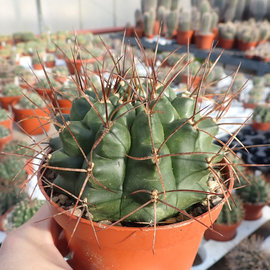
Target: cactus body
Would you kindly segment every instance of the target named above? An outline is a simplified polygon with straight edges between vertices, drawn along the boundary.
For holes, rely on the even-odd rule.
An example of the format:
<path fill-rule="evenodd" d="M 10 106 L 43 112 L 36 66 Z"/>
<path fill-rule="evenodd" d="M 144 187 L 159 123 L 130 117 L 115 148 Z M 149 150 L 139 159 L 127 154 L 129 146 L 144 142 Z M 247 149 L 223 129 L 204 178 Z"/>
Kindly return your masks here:
<path fill-rule="evenodd" d="M 253 120 L 259 123 L 269 123 L 270 121 L 270 107 L 267 105 L 261 105 L 256 107 L 255 108 L 253 114 Z"/>
<path fill-rule="evenodd" d="M 144 15 L 144 32 L 146 36 L 151 36 L 153 35 L 153 31 L 155 20 L 155 14 L 154 10 L 150 10 L 149 12 L 145 12 Z"/>
<path fill-rule="evenodd" d="M 207 34 L 211 33 L 211 31 L 212 23 L 211 25 L 212 20 L 211 13 L 207 12 L 203 13 L 201 20 L 200 30 L 200 34 L 205 35 L 209 35 Z"/>
<path fill-rule="evenodd" d="M 177 30 L 178 22 L 178 11 L 172 11 L 168 13 L 167 18 L 167 33 L 168 37 L 172 37 L 176 30 Z"/>
<path fill-rule="evenodd" d="M 84 168 L 89 172 L 72 172 L 57 170 L 57 176 L 53 184 L 61 187 L 78 196 L 84 182 L 87 181 L 82 197 L 90 203 L 89 209 L 95 221 L 106 220 L 117 220 L 136 211 L 124 220 L 132 222 L 150 222 L 154 220 L 154 212 L 152 203 L 137 211 L 135 210 L 152 199 L 153 194 L 159 193 L 158 197 L 169 204 L 184 210 L 206 198 L 206 194 L 190 191 L 168 192 L 165 199 L 164 191 L 175 190 L 186 190 L 208 191 L 207 185 L 210 172 L 208 167 L 207 158 L 213 157 L 221 148 L 213 144 L 213 137 L 218 133 L 218 125 L 210 118 L 202 119 L 195 128 L 187 119 L 193 116 L 195 103 L 195 99 L 175 94 L 172 89 L 167 88 L 161 99 L 152 98 L 151 107 L 156 100 L 155 111 L 163 113 L 155 113 L 150 115 L 146 113 L 149 108 L 145 105 L 142 93 L 146 93 L 147 87 L 144 83 L 142 92 L 138 94 L 137 99 L 124 105 L 122 100 L 126 100 L 126 88 L 122 86 L 108 97 L 106 104 L 92 96 L 92 106 L 82 98 L 74 99 L 68 124 L 69 129 L 65 128 L 60 134 L 61 148 L 51 153 L 48 163 L 53 166 L 67 168 Z M 156 215 L 157 221 L 163 220 L 176 214 L 176 210 L 161 203 L 156 204 Z M 87 157 L 86 161 L 78 146 L 71 135 L 70 130 Z M 181 156 L 176 153 L 190 153 L 199 151 L 201 155 L 185 154 Z M 158 156 L 151 156 L 160 148 Z M 102 123 L 110 117 L 112 122 Z M 156 98 L 162 89 L 162 88 L 157 89 Z M 195 115 L 195 119 L 199 119 L 199 115 Z M 220 160 L 220 155 L 216 160 Z"/>

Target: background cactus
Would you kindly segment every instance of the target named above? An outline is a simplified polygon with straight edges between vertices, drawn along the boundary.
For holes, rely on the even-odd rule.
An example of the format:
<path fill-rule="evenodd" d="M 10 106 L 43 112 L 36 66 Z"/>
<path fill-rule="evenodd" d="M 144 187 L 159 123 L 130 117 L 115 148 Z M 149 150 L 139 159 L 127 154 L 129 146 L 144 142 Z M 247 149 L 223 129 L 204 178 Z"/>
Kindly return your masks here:
<path fill-rule="evenodd" d="M 237 193 L 244 203 L 254 203 L 252 204 L 259 203 L 265 203 L 269 202 L 270 196 L 270 185 L 263 179 L 261 175 L 255 176 L 255 174 L 249 174 L 248 173 L 247 178 L 250 184 L 244 187 L 236 189 L 236 193 Z M 244 183 L 245 180 L 240 176 L 241 183 Z"/>
<path fill-rule="evenodd" d="M 219 24 L 219 34 L 222 38 L 230 40 L 233 40 L 235 38 L 236 34 L 236 27 L 234 23 L 230 22 L 223 24 Z"/>
<path fill-rule="evenodd" d="M 25 96 L 22 97 L 18 104 L 19 107 L 21 108 L 30 109 L 43 108 L 47 105 L 46 104 L 42 98 L 37 94 L 33 92 L 27 94 L 27 97 Z"/>
<path fill-rule="evenodd" d="M 151 11 L 149 10 L 156 10 L 157 2 L 157 0 L 141 0 L 141 7 L 142 13 L 149 12 Z"/>
<path fill-rule="evenodd" d="M 168 13 L 166 21 L 167 23 L 167 35 L 168 37 L 172 37 L 176 31 L 178 26 L 178 11 L 172 11 Z"/>
<path fill-rule="evenodd" d="M 253 119 L 255 122 L 262 123 L 269 123 L 270 121 L 270 107 L 267 105 L 259 105 L 255 107 L 253 114 Z"/>
<path fill-rule="evenodd" d="M 268 0 L 251 0 L 250 4 L 250 8 L 249 10 L 252 16 L 258 21 L 263 19 L 267 12 L 268 8 Z"/>
<path fill-rule="evenodd" d="M 179 29 L 180 31 L 184 31 L 186 32 L 191 30 L 191 15 L 190 11 L 182 11 L 181 13 L 180 11 L 179 20 Z"/>
<path fill-rule="evenodd" d="M 244 215 L 244 210 L 242 201 L 238 196 L 234 195 L 232 201 L 232 198 L 229 198 L 230 208 L 229 205 L 226 203 L 224 204 L 220 214 L 217 219 L 216 222 L 216 223 L 221 224 L 231 225 L 235 224 L 239 222 L 243 219 Z"/>
<path fill-rule="evenodd" d="M 10 135 L 11 133 L 11 131 L 6 127 L 2 125 L 0 125 L 0 138 L 4 138 Z"/>
<path fill-rule="evenodd" d="M 11 115 L 7 110 L 0 108 L 0 122 L 6 120 L 10 119 L 11 117 Z"/>
<path fill-rule="evenodd" d="M 152 36 L 153 34 L 155 19 L 155 11 L 153 10 L 148 11 L 150 12 L 145 12 L 144 15 L 144 32 L 146 36 Z"/>
<path fill-rule="evenodd" d="M 260 86 L 254 86 L 252 90 L 248 92 L 248 99 L 247 103 L 253 104 L 257 104 L 257 103 L 261 102 L 264 96 L 264 89 L 265 91 L 264 87 Z"/>
<path fill-rule="evenodd" d="M 202 35 L 208 35 L 210 34 L 212 29 L 211 30 L 212 24 L 211 25 L 212 20 L 211 13 L 209 12 L 205 12 L 202 14 L 200 27 L 199 32 Z"/>
<path fill-rule="evenodd" d="M 31 201 L 28 197 L 28 199 L 22 200 L 16 204 L 13 210 L 9 213 L 4 221 L 3 225 L 6 231 L 10 231 L 14 229 L 19 227 L 25 223 L 41 208 L 45 201 L 35 199 Z"/>
<path fill-rule="evenodd" d="M 9 84 L 7 84 L 3 89 L 1 93 L 2 93 L 3 96 L 18 96 L 22 95 L 22 88 L 17 85 L 13 83 Z"/>
<path fill-rule="evenodd" d="M 59 82 L 55 81 L 53 77 L 49 77 L 49 79 L 50 83 L 49 85 L 47 78 L 42 78 L 37 81 L 35 85 L 36 88 L 43 89 L 51 89 L 51 87 L 52 86 L 54 88 L 60 87 L 62 85 Z M 51 84 L 51 86 L 50 86 L 50 84 Z"/>
<path fill-rule="evenodd" d="M 265 270 L 270 269 L 270 261 L 269 254 L 266 254 L 262 249 L 263 239 L 255 235 L 251 236 L 251 237 L 244 240 L 229 253 L 226 257 L 227 265 L 228 265 L 228 269 L 233 270 L 239 270 L 256 269 Z"/>
<path fill-rule="evenodd" d="M 235 17 L 237 6 L 237 2 L 239 1 L 233 0 L 228 0 L 227 7 L 224 14 L 224 20 L 225 22 L 232 21 Z"/>

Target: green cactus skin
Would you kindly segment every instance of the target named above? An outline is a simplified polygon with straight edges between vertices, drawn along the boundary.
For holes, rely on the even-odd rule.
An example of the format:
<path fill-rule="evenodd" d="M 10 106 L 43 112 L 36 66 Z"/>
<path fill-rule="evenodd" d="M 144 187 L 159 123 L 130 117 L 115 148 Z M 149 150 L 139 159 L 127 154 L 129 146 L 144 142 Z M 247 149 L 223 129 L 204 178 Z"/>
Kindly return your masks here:
<path fill-rule="evenodd" d="M 195 99 L 181 95 L 176 96 L 172 88 L 167 88 L 160 99 L 156 99 L 163 88 L 161 87 L 154 91 L 152 101 L 146 107 L 143 93 L 149 90 L 150 85 L 142 84 L 143 89 L 139 90 L 136 100 L 123 104 L 123 100 L 127 99 L 126 88 L 122 85 L 105 99 L 99 100 L 94 96 L 90 97 L 91 104 L 82 97 L 73 101 L 69 120 L 61 131 L 56 144 L 57 149 L 48 156 L 48 165 L 63 168 L 80 168 L 87 169 L 88 173 L 83 172 L 65 171 L 58 168 L 54 184 L 78 196 L 85 180 L 88 181 L 81 197 L 96 207 L 88 206 L 94 221 L 108 220 L 115 221 L 131 213 L 153 198 L 154 194 L 159 191 L 158 197 L 169 204 L 184 210 L 205 199 L 207 194 L 189 191 L 177 192 L 166 192 L 166 199 L 163 191 L 183 189 L 204 191 L 208 190 L 208 180 L 210 173 L 208 159 L 215 156 L 221 148 L 213 144 L 213 137 L 218 133 L 218 126 L 215 121 L 210 118 L 203 119 L 195 126 L 186 119 L 194 117 L 196 122 L 200 117 L 199 115 L 194 116 L 195 104 Z M 151 203 L 126 218 L 126 222 L 152 222 L 154 218 L 153 204 Z M 178 212 L 174 209 L 158 202 L 156 206 L 156 218 L 157 222 L 173 216 Z M 165 141 L 159 152 L 160 158 L 154 159 L 153 154 L 153 146 L 156 152 L 164 141 Z M 155 113 L 150 115 L 146 113 L 156 100 Z M 73 137 L 74 136 L 87 157 L 86 161 Z M 189 154 L 180 156 L 176 153 L 199 152 L 199 155 Z M 213 162 L 219 162 L 223 156 L 222 152 Z M 152 157 L 141 160 L 139 158 L 149 157 Z M 111 121 L 107 121 L 110 117 Z"/>
<path fill-rule="evenodd" d="M 42 98 L 37 94 L 33 92 L 27 94 L 27 97 L 23 96 L 18 104 L 21 108 L 30 109 L 44 108 L 46 105 Z"/>
<path fill-rule="evenodd" d="M 216 223 L 221 224 L 231 225 L 235 224 L 239 222 L 243 219 L 244 214 L 244 210 L 242 200 L 237 196 L 235 195 L 230 198 L 229 197 L 229 201 L 231 209 L 230 209 L 228 204 L 226 203 L 224 204 L 220 214 L 218 217 L 218 220 L 217 218 Z"/>
<path fill-rule="evenodd" d="M 199 31 L 201 35 L 209 35 L 211 32 L 211 23 L 212 19 L 211 14 L 212 13 L 207 12 L 203 13 L 201 20 L 200 31 Z"/>
<path fill-rule="evenodd" d="M 229 40 L 233 40 L 235 38 L 236 34 L 236 27 L 234 23 L 230 22 L 224 24 L 220 24 L 219 27 L 219 35 L 223 38 Z"/>
<path fill-rule="evenodd" d="M 240 188 L 236 190 L 237 193 L 244 203 L 254 203 L 252 204 L 259 203 L 265 203 L 269 202 L 270 196 L 270 185 L 261 177 L 263 176 L 255 176 L 254 174 L 250 174 L 246 177 L 250 183 L 250 185 Z M 245 183 L 246 181 L 241 177 L 240 176 L 241 183 Z"/>
<path fill-rule="evenodd" d="M 144 15 L 144 32 L 146 36 L 151 36 L 153 35 L 153 31 L 155 20 L 155 14 L 154 10 L 150 10 L 149 12 L 145 12 Z"/>
<path fill-rule="evenodd" d="M 234 0 L 229 0 L 227 4 L 228 5 L 226 10 L 225 11 L 224 18 L 225 22 L 233 21 L 235 17 L 236 12 L 237 4 L 238 1 Z"/>
<path fill-rule="evenodd" d="M 10 135 L 11 133 L 11 131 L 6 127 L 2 125 L 0 125 L 0 138 L 4 138 Z"/>
<path fill-rule="evenodd" d="M 269 123 L 270 121 L 270 109 L 269 105 L 258 105 L 260 106 L 256 106 L 253 113 L 253 119 L 255 122 L 262 123 Z"/>
<path fill-rule="evenodd" d="M 262 99 L 263 99 L 264 95 L 265 88 L 261 86 L 254 86 L 252 90 L 248 93 L 248 103 L 255 104 L 259 103 Z"/>
<path fill-rule="evenodd" d="M 36 88 L 45 89 L 50 89 L 51 87 L 52 86 L 53 88 L 57 88 L 61 86 L 62 85 L 58 83 L 58 82 L 54 80 L 55 79 L 51 77 L 49 78 L 50 84 L 49 83 L 47 78 L 45 78 L 39 79 L 35 85 Z M 50 85 L 51 83 L 51 86 Z"/>
<path fill-rule="evenodd" d="M 177 30 L 178 24 L 178 11 L 172 11 L 168 13 L 167 18 L 167 35 L 168 37 L 172 37 L 176 30 Z"/>
<path fill-rule="evenodd" d="M 18 96 L 22 95 L 22 88 L 15 84 L 11 83 L 12 84 L 8 84 L 4 87 L 2 92 L 1 92 L 3 96 Z"/>
<path fill-rule="evenodd" d="M 179 19 L 179 27 L 180 31 L 184 31 L 186 32 L 191 30 L 191 13 L 188 11 L 182 11 L 184 12 L 180 12 Z"/>
<path fill-rule="evenodd" d="M 34 152 L 31 148 L 30 150 L 30 145 L 24 141 L 18 140 L 12 140 L 11 142 L 7 143 L 4 147 L 2 151 L 6 153 L 13 153 L 21 155 L 22 158 L 26 158 L 27 159 L 34 154 Z M 23 156 L 26 155 L 25 157 Z M 17 157 L 18 159 L 18 156 Z"/>
<path fill-rule="evenodd" d="M 180 5 L 180 0 L 171 0 L 171 10 L 174 11 L 179 11 Z"/>
<path fill-rule="evenodd" d="M 0 108 L 0 122 L 3 121 L 10 119 L 11 115 L 10 114 L 7 110 L 3 109 Z"/>
<path fill-rule="evenodd" d="M 162 7 L 161 6 L 165 7 L 166 10 L 170 10 L 172 5 L 172 0 L 158 0 L 158 7 Z"/>
<path fill-rule="evenodd" d="M 17 187 L 12 187 L 14 186 L 7 188 L 3 188 L 1 185 L 0 202 L 0 215 L 4 214 L 7 211 L 13 206 L 20 201 L 26 198 L 27 196 L 27 194 Z"/>
<path fill-rule="evenodd" d="M 151 11 L 149 10 L 156 10 L 157 4 L 157 0 L 141 0 L 141 7 L 142 13 L 149 12 Z"/>
<path fill-rule="evenodd" d="M 43 205 L 45 201 L 36 199 L 32 200 L 26 199 L 28 200 L 23 200 L 17 203 L 13 210 L 11 212 L 6 218 L 4 226 L 7 231 L 10 231 L 14 229 L 19 227 L 28 221 Z"/>

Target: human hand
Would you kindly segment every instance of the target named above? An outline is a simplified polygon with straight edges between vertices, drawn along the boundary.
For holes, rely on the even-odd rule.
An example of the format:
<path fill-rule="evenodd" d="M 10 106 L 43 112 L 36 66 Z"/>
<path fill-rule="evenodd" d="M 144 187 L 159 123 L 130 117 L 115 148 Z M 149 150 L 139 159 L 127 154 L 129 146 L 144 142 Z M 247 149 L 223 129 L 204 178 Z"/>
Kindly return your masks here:
<path fill-rule="evenodd" d="M 72 269 L 62 256 L 67 254 L 67 243 L 60 239 L 62 235 L 60 226 L 50 216 L 49 206 L 46 203 L 29 221 L 17 229 L 9 233 L 2 246 L 0 249 L 0 255 L 1 269 L 10 270 L 20 269 L 21 270 L 32 269 L 45 270 Z"/>

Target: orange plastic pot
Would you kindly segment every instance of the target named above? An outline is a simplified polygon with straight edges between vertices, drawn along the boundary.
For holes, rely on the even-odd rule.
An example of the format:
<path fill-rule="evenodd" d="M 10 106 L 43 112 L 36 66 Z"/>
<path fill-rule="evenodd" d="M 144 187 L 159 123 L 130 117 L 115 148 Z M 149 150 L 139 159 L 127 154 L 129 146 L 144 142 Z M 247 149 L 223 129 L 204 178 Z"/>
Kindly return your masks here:
<path fill-rule="evenodd" d="M 230 40 L 231 39 L 227 39 L 220 37 L 219 36 L 218 45 L 220 47 L 225 49 L 229 49 L 228 50 L 233 48 L 234 46 L 234 39 Z"/>
<path fill-rule="evenodd" d="M 75 60 L 75 63 L 74 60 L 66 59 L 65 60 L 67 67 L 71 75 L 77 74 L 76 73 L 76 69 L 79 73 L 81 72 L 81 68 L 83 64 L 90 64 L 95 62 L 101 58 L 99 57 L 95 58 L 93 58 L 85 60 L 83 58 L 82 60 L 80 59 Z"/>
<path fill-rule="evenodd" d="M 47 68 L 51 68 L 55 67 L 55 61 L 46 61 L 45 64 Z"/>
<path fill-rule="evenodd" d="M 270 128 L 270 122 L 266 123 L 261 123 L 253 121 L 252 122 L 252 128 L 255 130 L 268 131 Z"/>
<path fill-rule="evenodd" d="M 249 203 L 245 203 L 243 204 L 244 210 L 244 219 L 247 220 L 256 220 L 262 217 L 262 210 L 266 203 L 259 203 L 253 204 Z"/>
<path fill-rule="evenodd" d="M 0 125 L 2 125 L 11 130 L 13 129 L 13 119 L 14 121 L 13 116 L 11 119 L 9 118 L 3 121 L 0 121 Z"/>
<path fill-rule="evenodd" d="M 245 109 L 253 109 L 259 104 L 249 103 L 245 103 L 244 101 L 243 106 Z"/>
<path fill-rule="evenodd" d="M 197 252 L 206 227 L 194 220 L 190 220 L 170 225 L 162 226 L 157 226 L 156 233 L 156 239 L 153 253 L 153 247 L 154 227 L 130 227 L 114 226 L 110 227 L 93 222 L 93 224 L 89 221 L 82 218 L 79 223 L 72 238 L 71 237 L 78 218 L 65 211 L 52 201 L 44 190 L 39 176 L 39 182 L 40 188 L 50 205 L 52 215 L 57 222 L 64 230 L 66 237 L 70 244 L 70 249 L 73 253 L 72 264 L 74 270 L 132 270 L 145 269 L 149 270 L 164 269 L 174 269 L 189 270 L 191 267 Z M 208 212 L 197 217 L 198 220 L 208 226 L 215 221 L 219 214 L 225 201 L 225 199 L 208 213 Z M 230 184 L 229 191 L 233 186 L 233 177 L 231 172 L 229 172 Z M 96 232 L 101 247 L 97 243 L 92 227 L 92 224 Z"/>
<path fill-rule="evenodd" d="M 206 240 L 210 240 L 211 239 L 217 241 L 229 241 L 233 239 L 236 235 L 237 231 L 237 229 L 241 223 L 242 222 L 238 222 L 238 223 L 230 225 L 214 223 L 212 228 L 214 229 L 212 230 L 207 229 L 205 232 L 204 237 Z"/>
<path fill-rule="evenodd" d="M 195 43 L 197 48 L 204 50 L 210 50 L 212 46 L 214 39 L 214 34 L 212 33 L 207 35 L 196 34 Z"/>
<path fill-rule="evenodd" d="M 23 96 L 0 96 L 0 101 L 3 108 L 7 110 L 10 108 L 8 107 L 13 105 L 11 104 L 15 102 L 17 103 L 22 97 Z"/>
<path fill-rule="evenodd" d="M 176 40 L 178 44 L 183 45 L 187 45 L 191 43 L 192 36 L 194 32 L 193 30 L 187 31 L 180 31 L 180 29 L 177 33 L 177 35 Z"/>
<path fill-rule="evenodd" d="M 240 40 L 238 40 L 237 45 L 238 49 L 242 51 L 245 51 L 251 49 L 252 47 L 256 47 L 257 43 L 258 42 L 244 42 Z"/>
<path fill-rule="evenodd" d="M 13 133 L 11 132 L 8 136 L 1 138 L 0 139 L 0 152 L 2 150 L 5 145 L 6 144 L 12 140 L 13 138 Z"/>
<path fill-rule="evenodd" d="M 31 135 L 36 135 L 43 134 L 45 130 L 46 132 L 49 131 L 50 127 L 50 123 L 48 123 L 48 119 L 49 115 L 50 112 L 48 108 L 44 108 L 40 109 L 41 108 L 33 109 L 24 109 L 16 107 L 16 104 L 13 104 L 13 109 L 15 116 L 15 120 L 18 121 L 23 130 L 27 133 Z"/>
<path fill-rule="evenodd" d="M 37 63 L 39 64 L 31 64 L 33 65 L 33 69 L 36 70 L 42 70 L 43 68 L 41 63 Z"/>
<path fill-rule="evenodd" d="M 65 114 L 69 114 L 70 112 L 70 110 L 72 106 L 72 102 L 70 100 L 66 99 L 59 99 L 57 100 L 62 113 Z"/>

